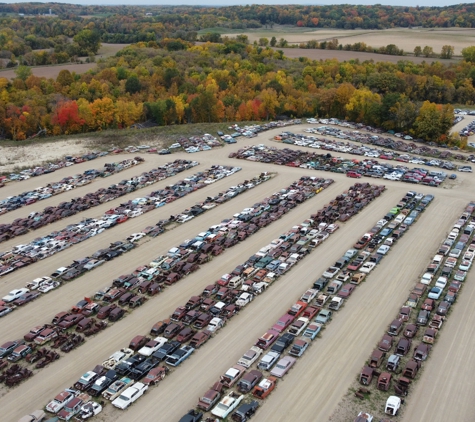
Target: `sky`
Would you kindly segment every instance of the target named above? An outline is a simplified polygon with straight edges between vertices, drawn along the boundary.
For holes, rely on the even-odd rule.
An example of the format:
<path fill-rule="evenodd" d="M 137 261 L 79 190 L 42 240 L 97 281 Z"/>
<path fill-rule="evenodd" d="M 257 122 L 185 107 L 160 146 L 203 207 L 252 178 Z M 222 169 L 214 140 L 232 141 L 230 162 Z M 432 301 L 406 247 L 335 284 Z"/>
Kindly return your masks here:
<path fill-rule="evenodd" d="M 304 0 L 295 2 L 287 0 L 262 0 L 254 2 L 250 1 L 251 2 L 232 0 L 179 0 L 175 2 L 168 0 L 139 0 L 135 1 L 129 0 L 100 0 L 95 2 L 90 0 L 82 0 L 70 1 L 54 0 L 58 3 L 64 3 L 90 5 L 125 5 L 129 4 L 138 5 L 197 5 L 220 6 L 238 5 L 261 4 L 293 4 L 316 5 L 339 4 L 369 5 L 376 4 L 400 6 L 436 6 L 440 7 L 450 5 L 465 3 L 457 0 L 416 0 L 416 2 L 408 0 L 380 0 L 374 1 L 364 0 L 350 1 L 352 0 L 335 1 L 329 0 L 307 1 Z M 10 3 L 22 3 L 29 2 L 32 0 L 0 0 L 1 2 Z"/>

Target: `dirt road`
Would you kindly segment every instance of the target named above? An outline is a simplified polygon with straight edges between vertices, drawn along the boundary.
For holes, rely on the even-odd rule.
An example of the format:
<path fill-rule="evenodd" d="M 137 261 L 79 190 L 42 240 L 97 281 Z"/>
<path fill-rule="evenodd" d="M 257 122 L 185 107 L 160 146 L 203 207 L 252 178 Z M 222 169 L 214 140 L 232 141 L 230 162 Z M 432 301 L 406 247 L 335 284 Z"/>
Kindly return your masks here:
<path fill-rule="evenodd" d="M 0 320 L 0 343 L 18 337 L 40 322 L 47 321 L 55 314 L 109 283 L 114 278 L 150 261 L 173 246 L 269 195 L 304 174 L 335 178 L 333 185 L 245 241 L 237 245 L 151 300 L 128 316 L 12 390 L 0 388 L 2 420 L 13 422 L 29 411 L 42 407 L 63 388 L 71 386 L 82 374 L 128 343 L 135 334 L 146 334 L 155 322 L 168 316 L 179 305 L 243 261 L 280 234 L 306 218 L 356 181 L 341 175 L 227 159 L 229 152 L 252 141 L 240 140 L 238 144 L 207 153 L 173 155 L 172 158 L 196 159 L 201 165 L 141 191 L 146 193 L 215 164 L 238 164 L 243 170 L 211 186 L 112 229 L 58 254 L 0 279 L 1 294 L 38 276 L 49 274 L 58 267 L 94 251 L 190 206 L 204 198 L 265 170 L 278 171 L 275 178 L 167 233 L 151 240 L 116 260 L 110 262 Z M 461 174 L 452 189 L 416 187 L 417 191 L 436 194 L 434 202 L 367 280 L 355 292 L 333 321 L 259 410 L 253 421 L 323 421 L 328 419 L 377 341 L 389 319 L 397 310 L 439 241 L 475 191 L 472 174 Z M 413 186 L 384 180 L 388 190 L 358 215 L 346 223 L 319 248 L 238 315 L 214 338 L 127 411 L 121 413 L 108 405 L 97 421 L 176 421 L 196 404 L 198 397 L 230 366 L 235 363 L 246 349 L 289 308 L 298 297 L 322 272 L 345 252 L 364 231 L 369 229 Z M 475 370 L 471 335 L 475 320 L 475 311 L 470 309 L 474 292 L 472 276 L 440 338 L 417 387 L 408 401 L 405 420 L 446 420 L 468 421 L 475 419 L 475 412 L 471 399 L 474 389 L 470 374 Z M 83 193 L 100 188 L 168 161 L 170 157 L 146 155 L 146 163 L 83 188 Z M 137 192 L 90 210 L 83 216 L 97 216 L 115 204 L 142 195 Z M 281 130 L 260 134 L 252 143 L 276 144 L 268 140 Z M 78 220 L 82 217 L 75 216 L 44 228 L 44 233 Z M 45 178 L 21 182 L 21 191 L 44 184 Z M 41 235 L 42 229 L 16 239 L 12 244 L 24 243 Z M 42 202 L 42 207 L 65 200 L 65 194 Z M 71 173 L 67 168 L 50 175 L 53 181 Z M 437 392 L 437 385 L 444 380 L 451 393 Z M 0 222 L 11 221 L 12 215 L 0 216 Z M 447 367 L 451 355 L 455 359 L 449 374 Z M 27 207 L 19 212 L 27 214 L 34 210 Z M 74 166 L 73 174 L 82 171 L 80 166 Z M 79 196 L 80 190 L 75 190 L 71 197 Z M 0 249 L 5 251 L 7 242 Z"/>

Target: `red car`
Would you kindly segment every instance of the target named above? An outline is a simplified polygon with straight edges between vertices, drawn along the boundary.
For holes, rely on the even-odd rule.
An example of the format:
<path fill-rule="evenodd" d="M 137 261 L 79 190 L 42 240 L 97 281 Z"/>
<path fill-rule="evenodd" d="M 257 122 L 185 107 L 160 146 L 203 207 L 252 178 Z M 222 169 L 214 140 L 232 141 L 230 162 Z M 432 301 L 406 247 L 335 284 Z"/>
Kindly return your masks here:
<path fill-rule="evenodd" d="M 143 384 L 152 386 L 157 384 L 159 382 L 164 379 L 169 370 L 168 367 L 164 366 L 160 366 L 155 368 L 149 371 L 149 372 L 141 381 Z"/>
<path fill-rule="evenodd" d="M 77 324 L 83 319 L 85 318 L 85 316 L 81 314 L 74 314 L 67 317 L 57 325 L 63 330 L 66 330 L 73 326 Z"/>
<path fill-rule="evenodd" d="M 355 288 L 356 286 L 353 284 L 348 283 L 344 285 L 343 285 L 339 292 L 338 292 L 337 296 L 342 298 L 345 299 L 349 297 Z"/>

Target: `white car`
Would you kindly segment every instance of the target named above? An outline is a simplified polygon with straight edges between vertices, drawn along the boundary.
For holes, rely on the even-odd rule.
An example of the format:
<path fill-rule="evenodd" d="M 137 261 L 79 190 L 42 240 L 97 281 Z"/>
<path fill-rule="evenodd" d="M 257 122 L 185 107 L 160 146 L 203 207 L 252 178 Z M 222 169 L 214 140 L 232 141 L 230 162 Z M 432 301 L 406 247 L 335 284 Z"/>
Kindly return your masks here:
<path fill-rule="evenodd" d="M 253 299 L 253 295 L 251 293 L 243 292 L 236 301 L 236 305 L 240 307 L 243 307 L 250 303 Z"/>
<path fill-rule="evenodd" d="M 144 345 L 141 349 L 139 349 L 138 353 L 145 356 L 150 356 L 156 351 L 162 347 L 168 340 L 166 338 L 162 337 L 156 337 L 155 339 L 151 340 Z"/>
<path fill-rule="evenodd" d="M 375 268 L 376 264 L 373 262 L 368 262 L 364 264 L 363 265 L 359 271 L 367 274 L 369 273 Z"/>
<path fill-rule="evenodd" d="M 25 285 L 26 288 L 31 290 L 35 290 L 47 283 L 52 281 L 51 277 L 48 277 L 47 276 L 43 277 L 37 278 L 29 282 Z"/>
<path fill-rule="evenodd" d="M 249 350 L 245 352 L 243 356 L 241 357 L 237 363 L 237 364 L 245 367 L 248 368 L 259 358 L 262 353 L 262 349 L 256 346 L 252 346 Z"/>
<path fill-rule="evenodd" d="M 444 289 L 446 286 L 448 281 L 447 277 L 441 276 L 436 280 L 435 287 L 437 287 L 441 289 Z"/>
<path fill-rule="evenodd" d="M 68 270 L 68 268 L 66 267 L 61 267 L 56 270 L 56 271 L 51 274 L 51 278 L 57 278 L 65 274 Z"/>
<path fill-rule="evenodd" d="M 224 320 L 218 317 L 214 317 L 209 323 L 206 329 L 212 333 L 217 331 L 224 326 Z"/>
<path fill-rule="evenodd" d="M 98 414 L 102 411 L 102 406 L 98 403 L 93 401 L 89 401 L 81 406 L 78 416 L 80 419 L 84 420 L 97 415 Z"/>
<path fill-rule="evenodd" d="M 44 283 L 38 288 L 38 291 L 42 293 L 46 293 L 60 286 L 61 283 L 58 281 L 52 281 L 51 279 L 51 281 Z"/>
<path fill-rule="evenodd" d="M 106 261 L 103 260 L 91 259 L 91 260 L 87 262 L 84 266 L 84 269 L 89 270 L 91 270 L 101 265 Z"/>
<path fill-rule="evenodd" d="M 459 269 L 464 271 L 468 271 L 470 269 L 472 262 L 469 260 L 462 260 L 462 261 L 459 266 Z"/>
<path fill-rule="evenodd" d="M 21 288 L 19 289 L 15 289 L 11 291 L 5 296 L 1 299 L 5 302 L 8 303 L 13 301 L 17 299 L 23 295 L 29 292 L 30 290 L 26 288 Z"/>
<path fill-rule="evenodd" d="M 381 245 L 376 252 L 378 254 L 382 255 L 386 255 L 390 248 L 390 246 L 386 245 Z"/>
<path fill-rule="evenodd" d="M 240 395 L 233 391 L 229 392 L 212 410 L 211 413 L 216 416 L 223 419 L 227 417 L 239 404 L 243 399 L 245 395 Z"/>
<path fill-rule="evenodd" d="M 145 393 L 149 386 L 137 381 L 133 386 L 129 387 L 119 395 L 116 399 L 112 401 L 112 405 L 118 408 L 123 410 L 125 409 L 141 397 Z"/>
<path fill-rule="evenodd" d="M 139 240 L 145 236 L 145 233 L 139 232 L 141 233 L 134 233 L 130 235 L 127 239 L 130 242 L 134 242 Z"/>
<path fill-rule="evenodd" d="M 125 360 L 130 357 L 134 354 L 133 350 L 128 348 L 124 348 L 114 353 L 107 359 L 102 363 L 102 366 L 107 369 L 114 369 L 121 361 Z"/>
<path fill-rule="evenodd" d="M 422 284 L 429 285 L 432 281 L 434 275 L 431 273 L 428 272 L 424 273 L 420 281 Z"/>

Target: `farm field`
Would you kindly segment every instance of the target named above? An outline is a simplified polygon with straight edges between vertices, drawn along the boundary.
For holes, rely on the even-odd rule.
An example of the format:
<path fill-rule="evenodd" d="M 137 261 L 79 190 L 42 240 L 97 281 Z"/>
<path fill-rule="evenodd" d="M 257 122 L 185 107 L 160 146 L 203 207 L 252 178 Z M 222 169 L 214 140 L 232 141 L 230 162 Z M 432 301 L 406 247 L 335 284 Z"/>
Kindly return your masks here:
<path fill-rule="evenodd" d="M 98 65 L 95 63 L 85 63 L 77 64 L 69 63 L 71 64 L 66 64 L 46 66 L 31 67 L 33 75 L 40 77 L 51 78 L 55 79 L 61 70 L 68 70 L 71 72 L 84 73 Z M 96 60 L 114 55 L 120 50 L 130 44 L 113 44 L 103 43 L 96 56 Z M 0 70 L 0 77 L 4 77 L 8 79 L 11 79 L 16 77 L 15 73 L 13 69 Z"/>
<path fill-rule="evenodd" d="M 274 28 L 265 30 L 259 29 L 242 32 L 233 31 L 222 35 L 234 36 L 238 33 L 242 33 L 248 36 L 250 42 L 258 41 L 262 36 L 270 40 L 274 35 L 278 41 L 282 37 L 291 44 L 300 44 L 311 40 L 324 41 L 337 38 L 342 45 L 363 42 L 372 47 L 379 47 L 393 44 L 407 52 L 412 53 L 415 46 L 420 45 L 423 49 L 425 45 L 432 47 L 435 53 L 439 53 L 443 45 L 454 45 L 454 54 L 460 56 L 463 48 L 475 44 L 475 30 L 463 28 L 435 28 L 431 29 L 419 28 L 408 29 L 404 28 L 398 28 L 383 30 L 339 30 L 325 29 L 311 30 L 307 28 L 298 28 L 275 25 Z"/>
<path fill-rule="evenodd" d="M 274 283 L 264 295 L 256 297 L 250 307 L 229 321 L 216 337 L 193 354 L 176 373 L 173 369 L 159 386 L 153 388 L 127 411 L 122 412 L 107 404 L 103 412 L 93 420 L 103 422 L 153 420 L 159 414 L 160 420 L 175 421 L 196 405 L 198 397 L 264 332 L 294 303 L 298 295 L 332 264 L 367 230 L 410 190 L 433 194 L 436 198 L 414 225 L 383 261 L 355 291 L 353 297 L 309 348 L 298 363 L 265 401 L 252 421 L 326 421 L 348 421 L 348 409 L 336 409 L 388 322 L 388 318 L 396 313 L 419 275 L 421 268 L 433 254 L 434 246 L 450 228 L 475 191 L 475 180 L 471 173 L 458 173 L 457 182 L 438 189 L 383 180 L 387 190 L 357 215 L 344 224 L 308 258 Z M 302 176 L 331 177 L 336 181 L 326 189 L 252 236 L 147 302 L 124 319 L 116 323 L 13 389 L 0 385 L 0 403 L 3 421 L 15 421 L 28 412 L 42 407 L 63 389 L 74 384 L 81 375 L 127 344 L 137 334 L 147 334 L 155 322 L 167 318 L 178 306 L 245 260 L 254 252 L 294 225 L 301 222 L 356 182 L 340 174 L 323 172 L 230 159 L 228 154 L 244 145 L 261 143 L 275 147 L 272 138 L 284 129 L 275 129 L 261 134 L 251 140 L 239 138 L 238 144 L 195 154 L 178 153 L 167 156 L 140 154 L 146 160 L 143 164 L 94 183 L 94 190 L 179 158 L 199 161 L 198 166 L 156 184 L 153 189 L 172 184 L 213 164 L 242 166 L 242 171 L 220 180 L 209 187 L 108 230 L 97 238 L 91 238 L 51 257 L 0 278 L 1 295 L 37 277 L 51 274 L 56 268 L 95 251 L 193 205 L 207 195 L 212 196 L 232 185 L 266 170 L 278 172 L 274 178 L 240 195 L 238 200 L 228 202 L 154 239 L 84 275 L 0 320 L 0 343 L 16 338 L 37 324 L 38 314 L 44 322 L 89 294 L 109 284 L 115 278 L 167 252 L 170 247 L 270 195 Z M 475 311 L 471 305 L 475 294 L 475 276 L 472 269 L 462 294 L 438 340 L 436 349 L 424 366 L 422 377 L 408 397 L 401 421 L 431 420 L 438 421 L 450 419 L 465 422 L 475 418 L 472 400 L 475 390 L 471 377 L 475 369 L 473 327 L 475 323 Z M 139 155 L 104 157 L 22 182 L 9 184 L 0 190 L 1 199 L 14 194 L 18 189 L 27 190 L 104 163 Z M 1 250 L 33 239 L 86 217 L 95 217 L 114 206 L 140 195 L 133 193 L 2 244 Z M 41 208 L 91 191 L 90 186 L 86 186 L 40 202 Z M 18 210 L 18 217 L 27 216 L 38 204 Z M 301 133 L 308 125 L 290 127 L 292 132 Z M 12 215 L 0 216 L 0 223 L 11 221 Z M 384 183 L 364 178 L 357 182 Z"/>
<path fill-rule="evenodd" d="M 336 59 L 339 61 L 346 61 L 358 59 L 361 61 L 372 60 L 375 62 L 385 62 L 396 63 L 402 60 L 408 60 L 417 63 L 421 63 L 424 61 L 430 63 L 436 59 L 422 57 L 389 55 L 365 52 L 346 51 L 334 50 L 307 49 L 297 48 L 279 48 L 275 47 L 275 50 L 279 50 L 284 51 L 284 57 L 296 59 L 300 57 L 305 57 L 314 60 L 321 60 Z"/>

